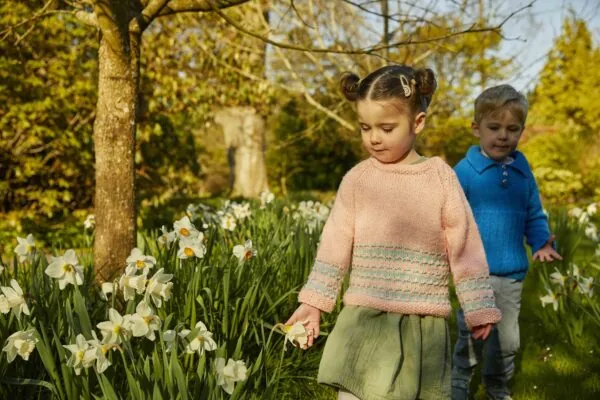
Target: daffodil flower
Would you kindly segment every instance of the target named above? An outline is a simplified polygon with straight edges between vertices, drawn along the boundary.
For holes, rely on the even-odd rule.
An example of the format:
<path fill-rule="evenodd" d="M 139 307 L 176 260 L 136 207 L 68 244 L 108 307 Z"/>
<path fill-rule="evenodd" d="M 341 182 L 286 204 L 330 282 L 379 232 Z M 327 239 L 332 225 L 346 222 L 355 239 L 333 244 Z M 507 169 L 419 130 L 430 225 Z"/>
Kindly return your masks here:
<path fill-rule="evenodd" d="M 564 287 L 567 279 L 567 277 L 563 275 L 555 267 L 555 272 L 551 274 L 550 275 L 552 282 Z"/>
<path fill-rule="evenodd" d="M 35 247 L 36 249 L 34 238 L 32 234 L 30 234 L 25 238 L 17 237 L 18 244 L 14 251 L 17 255 L 20 263 L 33 259 L 35 252 Z"/>
<path fill-rule="evenodd" d="M 234 217 L 239 220 L 242 220 L 249 217 L 251 214 L 250 207 L 250 203 L 238 204 L 235 203 L 231 206 Z"/>
<path fill-rule="evenodd" d="M 541 297 L 540 298 L 541 301 L 544 308 L 547 304 L 552 304 L 555 312 L 556 311 L 558 310 L 558 302 L 556 294 L 554 293 L 549 289 L 547 289 L 548 295 Z"/>
<path fill-rule="evenodd" d="M 12 287 L 0 287 L 0 289 L 3 293 L 7 301 L 9 306 L 19 320 L 22 313 L 26 315 L 30 315 L 29 309 L 24 297 L 23 292 L 21 288 L 16 280 L 12 279 L 10 283 Z"/>
<path fill-rule="evenodd" d="M 593 277 L 586 278 L 582 276 L 578 282 L 578 290 L 583 294 L 587 295 L 588 297 L 592 297 L 593 295 Z"/>
<path fill-rule="evenodd" d="M 6 296 L 4 294 L 0 294 L 0 312 L 3 314 L 5 314 L 11 311 L 11 307 Z"/>
<path fill-rule="evenodd" d="M 164 225 L 163 227 L 162 225 L 161 230 L 162 234 L 157 238 L 159 245 L 163 246 L 165 245 L 169 245 L 173 242 L 174 242 L 177 237 L 177 235 L 175 231 L 173 231 L 169 232 Z"/>
<path fill-rule="evenodd" d="M 35 329 L 31 329 L 26 331 L 18 331 L 9 336 L 3 349 L 3 351 L 7 353 L 7 359 L 10 364 L 15 359 L 17 355 L 21 356 L 26 361 L 28 360 L 30 355 L 33 351 L 38 341 L 37 337 L 35 335 Z"/>
<path fill-rule="evenodd" d="M 116 344 L 103 343 L 98 340 L 94 331 L 92 331 L 93 339 L 87 341 L 90 346 L 86 351 L 84 357 L 84 364 L 91 364 L 96 363 L 96 371 L 99 373 L 103 373 L 111 364 L 110 360 L 106 357 L 109 350 L 114 350 L 119 348 Z"/>
<path fill-rule="evenodd" d="M 267 190 L 260 193 L 261 210 L 265 208 L 267 204 L 271 203 L 274 199 L 275 198 L 274 194 Z"/>
<path fill-rule="evenodd" d="M 109 311 L 109 321 L 105 321 L 97 324 L 97 326 L 101 331 L 103 338 L 103 343 L 108 344 L 118 344 L 122 343 L 122 337 L 126 337 L 130 336 L 130 315 L 121 316 L 113 307 Z"/>
<path fill-rule="evenodd" d="M 191 258 L 192 257 L 203 258 L 206 253 L 206 248 L 202 242 L 203 236 L 200 232 L 200 236 L 194 238 L 184 239 L 179 240 L 179 249 L 177 254 L 178 258 L 183 259 Z"/>
<path fill-rule="evenodd" d="M 89 368 L 93 364 L 94 359 L 86 358 L 85 356 L 86 352 L 90 349 L 90 345 L 82 334 L 78 334 L 76 338 L 76 343 L 69 345 L 62 345 L 71 352 L 71 357 L 67 361 L 67 366 L 74 368 L 76 375 L 80 375 L 82 368 Z"/>
<path fill-rule="evenodd" d="M 154 312 L 150 306 L 143 300 L 136 306 L 136 313 L 131 316 L 131 330 L 134 337 L 140 337 L 144 336 L 153 342 L 155 339 L 155 331 L 159 330 L 161 325 L 161 320 Z"/>
<path fill-rule="evenodd" d="M 143 294 L 146 288 L 147 278 L 145 275 L 132 275 L 136 272 L 131 270 L 122 275 L 119 281 L 119 285 L 123 292 L 123 296 L 126 301 L 135 297 L 135 293 Z"/>
<path fill-rule="evenodd" d="M 200 320 L 195 326 L 195 328 L 191 331 L 187 329 L 182 330 L 179 334 L 179 336 L 189 341 L 186 347 L 185 352 L 191 354 L 197 352 L 201 357 L 204 351 L 212 351 L 216 350 L 217 346 L 216 342 L 212 338 L 212 333 L 208 331 L 206 326 Z"/>
<path fill-rule="evenodd" d="M 77 285 L 83 285 L 83 269 L 79 264 L 75 251 L 71 249 L 65 252 L 63 256 L 57 257 L 53 257 L 51 262 L 44 272 L 49 276 L 58 280 L 60 290 L 63 290 L 68 284 Z"/>
<path fill-rule="evenodd" d="M 233 393 L 235 386 L 235 382 L 247 380 L 247 369 L 243 361 L 234 361 L 231 357 L 225 365 L 225 359 L 220 357 L 216 359 L 217 384 L 222 387 L 225 392 L 229 394 Z"/>
<path fill-rule="evenodd" d="M 595 215 L 597 211 L 597 203 L 593 203 L 589 204 L 586 210 L 586 213 L 591 216 Z"/>
<path fill-rule="evenodd" d="M 197 237 L 200 232 L 197 230 L 191 222 L 188 216 L 184 216 L 183 218 L 175 222 L 174 223 L 174 230 L 179 239 L 184 239 L 188 238 L 189 239 Z"/>
<path fill-rule="evenodd" d="M 594 241 L 598 241 L 598 234 L 597 227 L 593 224 L 589 224 L 585 229 L 585 235 L 590 239 Z"/>
<path fill-rule="evenodd" d="M 169 281 L 173 278 L 173 274 L 164 274 L 164 269 L 162 268 L 157 271 L 153 277 L 148 280 L 148 284 L 146 290 L 146 296 L 152 299 L 152 300 L 157 307 L 161 307 L 163 298 L 166 301 L 170 299 L 171 295 L 171 291 L 173 283 Z"/>
<path fill-rule="evenodd" d="M 89 215 L 88 215 L 84 221 L 84 229 L 93 229 L 95 226 L 95 215 L 91 214 Z"/>
<path fill-rule="evenodd" d="M 273 329 L 278 329 L 285 335 L 284 346 L 284 350 L 286 350 L 287 341 L 289 342 L 295 347 L 305 348 L 308 342 L 308 338 L 309 334 L 307 330 L 304 325 L 308 321 L 298 321 L 291 325 L 285 325 L 280 323 L 275 325 Z"/>
<path fill-rule="evenodd" d="M 240 262 L 246 261 L 250 259 L 255 256 L 256 256 L 257 252 L 254 248 L 253 250 L 252 242 L 251 240 L 247 240 L 244 245 L 238 245 L 234 246 L 233 251 L 233 255 L 237 257 Z"/>
<path fill-rule="evenodd" d="M 108 301 L 108 294 L 113 294 L 116 290 L 118 286 L 119 285 L 115 282 L 105 282 L 101 284 L 101 298 L 106 301 Z"/>
<path fill-rule="evenodd" d="M 221 226 L 225 229 L 230 231 L 234 231 L 236 227 L 236 221 L 234 216 L 230 214 L 225 214 L 221 219 Z"/>
<path fill-rule="evenodd" d="M 141 270 L 143 275 L 147 275 L 149 269 L 153 267 L 156 263 L 156 259 L 152 256 L 148 256 L 143 254 L 139 248 L 133 248 L 129 256 L 126 260 L 127 264 L 126 271 L 128 274 L 132 274 L 132 272 L 139 271 Z"/>

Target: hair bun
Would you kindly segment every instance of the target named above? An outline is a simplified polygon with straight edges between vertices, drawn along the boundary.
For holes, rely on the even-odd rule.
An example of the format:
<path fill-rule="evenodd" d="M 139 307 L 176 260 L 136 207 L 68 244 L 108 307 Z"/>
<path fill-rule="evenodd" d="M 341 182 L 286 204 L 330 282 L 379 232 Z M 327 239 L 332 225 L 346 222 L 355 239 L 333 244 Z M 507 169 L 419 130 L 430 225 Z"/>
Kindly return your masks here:
<path fill-rule="evenodd" d="M 419 69 L 415 72 L 416 88 L 418 92 L 421 96 L 429 97 L 429 98 L 433 95 L 437 88 L 437 84 L 434 72 L 428 68 Z"/>
<path fill-rule="evenodd" d="M 358 97 L 359 82 L 360 80 L 359 76 L 351 72 L 344 72 L 340 79 L 340 88 L 343 94 L 348 100 L 352 101 L 356 101 Z"/>

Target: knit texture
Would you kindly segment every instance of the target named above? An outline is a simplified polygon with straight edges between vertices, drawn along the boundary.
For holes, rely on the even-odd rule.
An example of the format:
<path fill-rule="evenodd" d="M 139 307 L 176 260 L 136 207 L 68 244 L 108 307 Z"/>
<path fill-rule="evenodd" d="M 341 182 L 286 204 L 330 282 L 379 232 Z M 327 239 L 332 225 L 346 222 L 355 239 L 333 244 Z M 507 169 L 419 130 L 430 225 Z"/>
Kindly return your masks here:
<path fill-rule="evenodd" d="M 551 236 L 546 215 L 544 214 L 537 185 L 526 158 L 521 152 L 515 151 L 512 155 L 514 161 L 509 164 L 500 163 L 486 157 L 482 154 L 479 146 L 472 146 L 468 151 L 466 157 L 456 165 L 455 170 L 471 207 L 480 232 L 490 269 L 490 274 L 523 280 L 529 267 L 528 259 L 524 243 L 525 241 L 532 247 L 532 252 L 536 252 L 548 242 Z"/>
<path fill-rule="evenodd" d="M 299 300 L 327 312 L 333 309 L 345 275 L 350 268 L 350 284 L 343 298 L 345 305 L 358 305 L 398 313 L 448 317 L 451 311 L 449 296 L 449 278 L 452 273 L 458 297 L 469 325 L 476 326 L 499 321 L 500 313 L 495 305 L 493 292 L 490 285 L 485 254 L 474 218 L 454 171 L 437 156 L 417 164 L 382 164 L 373 157 L 363 161 L 348 172 L 341 182 L 332 211 L 324 227 L 314 266 L 306 284 L 299 294 Z"/>

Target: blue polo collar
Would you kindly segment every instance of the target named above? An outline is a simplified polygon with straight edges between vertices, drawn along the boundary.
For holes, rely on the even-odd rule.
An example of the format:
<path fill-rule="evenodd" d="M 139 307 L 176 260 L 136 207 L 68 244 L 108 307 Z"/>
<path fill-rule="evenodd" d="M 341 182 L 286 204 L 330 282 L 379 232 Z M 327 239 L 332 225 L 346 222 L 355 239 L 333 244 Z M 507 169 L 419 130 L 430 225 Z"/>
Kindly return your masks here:
<path fill-rule="evenodd" d="M 481 152 L 480 146 L 471 146 L 468 151 L 466 157 L 471 166 L 481 175 L 487 168 L 494 166 L 499 166 L 503 164 L 492 159 L 485 157 Z M 515 161 L 507 165 L 521 172 L 524 176 L 528 176 L 529 166 L 527 161 L 522 153 L 518 151 L 514 151 L 511 155 Z"/>

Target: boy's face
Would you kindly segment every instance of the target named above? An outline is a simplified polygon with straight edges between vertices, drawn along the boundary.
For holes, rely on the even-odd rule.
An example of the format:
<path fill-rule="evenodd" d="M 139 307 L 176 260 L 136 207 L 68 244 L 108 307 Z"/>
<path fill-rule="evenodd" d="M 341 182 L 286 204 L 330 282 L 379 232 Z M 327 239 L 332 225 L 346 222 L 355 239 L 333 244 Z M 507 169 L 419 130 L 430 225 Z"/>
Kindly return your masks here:
<path fill-rule="evenodd" d="M 512 153 L 516 148 L 521 137 L 524 127 L 520 120 L 507 108 L 503 108 L 489 114 L 480 121 L 480 123 L 472 122 L 472 131 L 474 135 L 480 139 L 480 145 L 484 152 L 493 160 L 500 161 L 504 159 Z"/>

